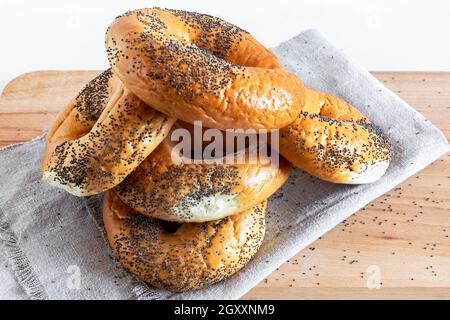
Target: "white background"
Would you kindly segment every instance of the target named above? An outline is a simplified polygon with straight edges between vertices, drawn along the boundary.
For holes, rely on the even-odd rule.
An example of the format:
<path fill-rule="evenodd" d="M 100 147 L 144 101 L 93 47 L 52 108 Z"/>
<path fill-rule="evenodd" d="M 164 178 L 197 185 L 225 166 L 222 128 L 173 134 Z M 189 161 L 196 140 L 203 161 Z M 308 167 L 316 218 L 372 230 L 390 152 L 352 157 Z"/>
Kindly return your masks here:
<path fill-rule="evenodd" d="M 317 28 L 331 41 L 370 70 L 450 70 L 450 1 L 446 0 L 340 0 L 273 0 L 269 1 L 255 0 L 180 0 L 176 1 L 116 0 L 99 1 L 93 0 L 0 0 L 0 89 L 15 76 L 28 71 L 48 69 L 105 69 L 107 65 L 103 44 L 104 31 L 114 17 L 132 8 L 151 6 L 185 9 L 219 16 L 247 30 L 269 48 L 308 28 Z"/>

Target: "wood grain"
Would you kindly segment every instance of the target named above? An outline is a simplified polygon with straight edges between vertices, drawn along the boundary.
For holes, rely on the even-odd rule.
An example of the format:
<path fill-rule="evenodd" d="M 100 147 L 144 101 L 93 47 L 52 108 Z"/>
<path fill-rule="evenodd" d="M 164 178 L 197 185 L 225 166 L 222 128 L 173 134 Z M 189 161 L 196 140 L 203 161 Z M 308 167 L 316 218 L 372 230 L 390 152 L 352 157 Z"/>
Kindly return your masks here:
<path fill-rule="evenodd" d="M 426 298 L 450 299 L 450 155 L 446 155 L 393 190 L 371 203 L 292 258 L 244 296 L 244 299 L 284 299 L 395 298 L 411 299 Z M 42 129 L 48 126 L 55 115 L 80 89 L 90 79 L 97 75 L 97 71 L 45 71 L 25 74 L 13 80 L 6 86 L 0 99 L 0 147 L 30 139 L 42 133 Z M 373 72 L 374 76 L 405 100 L 443 131 L 446 137 L 450 139 L 450 73 L 422 72 Z M 369 289 L 371 280 L 376 275 L 374 271 L 380 271 L 381 289 Z"/>

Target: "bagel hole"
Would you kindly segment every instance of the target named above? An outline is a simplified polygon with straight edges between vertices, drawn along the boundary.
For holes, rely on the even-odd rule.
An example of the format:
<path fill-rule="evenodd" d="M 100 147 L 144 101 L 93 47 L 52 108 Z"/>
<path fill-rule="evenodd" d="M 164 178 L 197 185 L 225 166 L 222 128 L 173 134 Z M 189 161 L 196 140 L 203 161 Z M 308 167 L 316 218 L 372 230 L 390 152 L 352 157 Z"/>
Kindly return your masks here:
<path fill-rule="evenodd" d="M 200 131 L 196 131 L 194 125 L 178 120 L 178 128 L 189 130 L 189 138 L 185 142 L 191 147 L 182 149 L 184 157 L 195 161 L 210 160 L 220 160 L 230 155 L 245 154 L 246 160 L 251 152 L 260 154 L 259 150 L 264 146 L 264 155 L 270 157 L 272 153 L 271 147 L 267 144 L 271 137 L 270 133 L 265 133 L 237 131 L 233 132 L 214 129 L 219 136 L 213 135 L 206 139 L 204 134 L 209 128 L 203 127 L 199 127 Z M 181 140 L 176 141 L 180 142 Z"/>
<path fill-rule="evenodd" d="M 182 223 L 175 222 L 169 221 L 159 220 L 159 224 L 163 229 L 166 233 L 174 233 L 181 227 Z"/>

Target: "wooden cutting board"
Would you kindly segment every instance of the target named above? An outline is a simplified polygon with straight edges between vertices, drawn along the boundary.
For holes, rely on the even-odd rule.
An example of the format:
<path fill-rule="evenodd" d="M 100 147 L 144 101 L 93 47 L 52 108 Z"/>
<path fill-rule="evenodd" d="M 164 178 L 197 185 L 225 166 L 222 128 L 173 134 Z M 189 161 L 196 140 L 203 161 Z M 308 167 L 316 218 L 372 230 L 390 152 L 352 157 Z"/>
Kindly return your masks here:
<path fill-rule="evenodd" d="M 446 155 L 393 190 L 371 203 L 332 230 L 288 261 L 243 297 L 253 299 L 365 298 L 450 298 L 450 155 Z M 42 133 L 42 129 L 48 126 L 59 110 L 79 91 L 81 87 L 99 72 L 93 71 L 42 71 L 25 74 L 13 80 L 6 86 L 0 99 L 0 147 L 28 140 Z M 450 137 L 450 73 L 422 72 L 373 72 L 374 76 L 414 107 Z M 379 290 L 373 284 L 381 283 Z"/>

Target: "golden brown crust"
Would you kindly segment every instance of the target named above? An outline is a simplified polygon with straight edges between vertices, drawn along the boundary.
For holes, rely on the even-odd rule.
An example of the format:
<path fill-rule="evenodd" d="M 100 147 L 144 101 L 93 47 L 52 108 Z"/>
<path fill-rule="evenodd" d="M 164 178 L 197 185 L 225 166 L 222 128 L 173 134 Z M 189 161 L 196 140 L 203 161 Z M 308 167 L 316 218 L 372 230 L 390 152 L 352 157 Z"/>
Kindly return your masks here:
<path fill-rule="evenodd" d="M 121 83 L 119 79 L 112 74 L 111 70 L 107 70 L 87 84 L 75 99 L 71 101 L 55 120 L 47 135 L 46 148 L 42 163 L 42 170 L 44 179 L 51 184 L 65 189 L 73 194 L 80 196 L 86 196 L 96 194 L 111 188 L 118 184 L 153 151 L 168 133 L 175 120 L 170 118 L 147 106 L 125 87 Z"/>
<path fill-rule="evenodd" d="M 124 83 L 142 99 L 164 113 L 191 123 L 201 119 L 205 126 L 222 129 L 237 128 L 270 129 L 284 127 L 281 131 L 280 152 L 291 162 L 319 178 L 338 183 L 366 183 L 375 181 L 383 175 L 390 161 L 390 150 L 380 131 L 354 107 L 335 96 L 305 88 L 297 77 L 283 69 L 277 58 L 246 32 L 220 19 L 206 15 L 176 10 L 154 8 L 131 11 L 115 20 L 107 32 L 106 43 L 110 63 Z M 327 139 L 326 147 L 331 151 L 324 153 L 324 144 L 316 138 Z M 329 136 L 332 132 L 342 133 L 333 137 Z"/>
<path fill-rule="evenodd" d="M 341 99 L 331 95 L 310 90 L 307 95 L 305 109 L 311 112 L 300 112 L 298 119 L 288 126 L 280 131 L 280 153 L 291 162 L 312 175 L 331 182 L 340 183 L 368 183 L 376 180 L 383 175 L 390 161 L 390 154 L 389 147 L 381 131 L 356 109 Z"/>
<path fill-rule="evenodd" d="M 165 114 L 190 123 L 201 120 L 206 127 L 224 129 L 238 128 L 243 129 L 276 129 L 286 126 L 294 120 L 304 103 L 303 84 L 296 76 L 282 68 L 276 57 L 254 39 L 251 35 L 235 26 L 215 17 L 185 11 L 154 8 L 131 11 L 117 18 L 109 28 L 106 35 L 106 46 L 111 66 L 126 86 L 145 102 Z"/>
<path fill-rule="evenodd" d="M 120 184 L 114 190 L 119 197 L 129 206 L 139 212 L 148 216 L 169 221 L 186 222 L 202 222 L 215 220 L 244 211 L 265 200 L 285 183 L 288 178 L 292 168 L 290 164 L 281 157 L 278 162 L 271 162 L 271 158 L 260 154 L 253 161 L 249 161 L 248 152 L 244 163 L 229 164 L 225 162 L 221 163 L 176 163 L 171 155 L 177 143 L 172 142 L 169 135 L 147 159 Z M 186 124 L 177 122 L 172 129 L 187 128 Z"/>
<path fill-rule="evenodd" d="M 265 226 L 264 222 L 266 201 L 246 211 L 221 220 L 203 223 L 188 223 L 182 224 L 166 223 L 137 214 L 123 203 L 112 191 L 108 191 L 105 195 L 103 207 L 103 218 L 108 240 L 114 253 L 123 267 L 151 285 L 156 287 L 173 291 L 183 291 L 201 288 L 229 277 L 242 268 L 255 254 L 263 241 Z"/>

